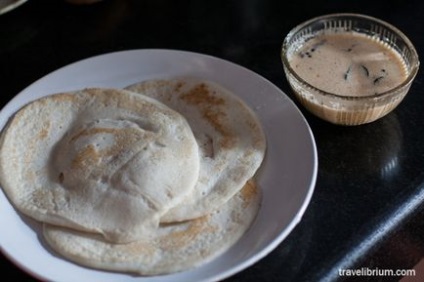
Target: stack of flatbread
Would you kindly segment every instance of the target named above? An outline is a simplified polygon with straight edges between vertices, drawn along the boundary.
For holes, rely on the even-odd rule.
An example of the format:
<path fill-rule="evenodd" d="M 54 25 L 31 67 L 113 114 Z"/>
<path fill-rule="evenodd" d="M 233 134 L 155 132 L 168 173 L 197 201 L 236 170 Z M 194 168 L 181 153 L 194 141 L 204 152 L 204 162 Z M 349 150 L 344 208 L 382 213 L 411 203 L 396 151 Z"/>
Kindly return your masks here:
<path fill-rule="evenodd" d="M 253 179 L 264 158 L 266 143 L 260 123 L 252 110 L 236 96 L 215 83 L 193 78 L 175 78 L 173 79 L 149 80 L 121 89 L 90 88 L 68 93 L 53 94 L 29 103 L 16 113 L 2 132 L 0 146 L 0 179 L 3 190 L 17 210 L 43 223 L 43 238 L 54 251 L 77 264 L 100 269 L 136 273 L 142 275 L 157 275 L 187 270 L 211 260 L 232 246 L 246 231 L 252 223 L 260 207 L 260 192 Z"/>

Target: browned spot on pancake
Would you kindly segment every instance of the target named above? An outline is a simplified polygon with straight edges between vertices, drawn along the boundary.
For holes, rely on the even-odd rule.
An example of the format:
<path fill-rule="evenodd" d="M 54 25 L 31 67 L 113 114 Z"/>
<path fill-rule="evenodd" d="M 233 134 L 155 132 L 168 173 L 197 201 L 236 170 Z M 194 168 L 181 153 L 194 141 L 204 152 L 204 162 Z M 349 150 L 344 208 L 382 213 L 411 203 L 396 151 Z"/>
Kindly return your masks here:
<path fill-rule="evenodd" d="M 163 249 L 167 250 L 171 250 L 173 249 L 178 250 L 187 246 L 188 245 L 200 235 L 198 234 L 210 233 L 217 232 L 216 227 L 209 224 L 209 215 L 193 220 L 187 223 L 176 223 L 179 224 L 186 224 L 188 225 L 186 229 L 179 231 L 173 232 L 165 237 L 161 238 L 161 245 Z"/>
<path fill-rule="evenodd" d="M 98 180 L 102 177 L 102 173 L 107 167 L 110 162 L 120 162 L 127 158 L 120 160 L 122 154 L 127 154 L 129 153 L 134 156 L 146 146 L 154 141 L 155 137 L 154 133 L 145 131 L 141 131 L 136 128 L 124 128 L 120 129 L 116 128 L 102 128 L 89 128 L 80 131 L 70 139 L 70 143 L 74 143 L 78 142 L 78 138 L 82 138 L 85 136 L 90 136 L 96 134 L 113 134 L 113 141 L 102 149 L 94 141 L 90 140 L 72 156 L 70 167 L 74 172 L 82 177 L 93 177 Z M 158 150 L 152 157 L 151 161 L 154 162 L 161 158 L 162 151 Z M 64 179 L 66 176 L 65 172 Z"/>
<path fill-rule="evenodd" d="M 200 83 L 194 87 L 189 91 L 181 96 L 181 98 L 185 101 L 190 104 L 197 105 L 202 105 L 213 106 L 224 105 L 225 103 L 224 99 L 214 96 L 214 92 L 210 93 L 209 89 L 208 88 L 204 83 Z"/>
<path fill-rule="evenodd" d="M 203 112 L 203 117 L 220 133 L 223 138 L 220 141 L 220 145 L 224 148 L 228 148 L 232 147 L 235 142 L 236 142 L 234 134 L 230 131 L 223 121 L 226 117 L 225 113 L 221 111 L 215 111 L 215 109 L 204 109 Z"/>
<path fill-rule="evenodd" d="M 74 102 L 77 96 L 75 94 L 67 93 L 59 93 L 57 94 L 53 94 L 50 96 L 46 96 L 36 101 L 33 105 L 37 105 L 45 106 L 49 104 L 56 103 L 70 102 Z"/>
<path fill-rule="evenodd" d="M 181 89 L 184 85 L 184 83 L 180 81 L 178 82 L 177 83 L 174 88 L 174 91 L 179 92 L 180 92 Z"/>
<path fill-rule="evenodd" d="M 39 139 L 45 139 L 48 135 L 50 128 L 51 124 L 49 121 L 45 123 L 42 127 L 38 135 Z"/>
<path fill-rule="evenodd" d="M 68 101 L 72 102 L 74 101 L 76 97 L 75 94 L 65 93 L 61 93 L 63 94 L 58 94 L 55 96 L 55 100 L 62 102 L 64 101 Z M 45 99 L 48 100 L 48 97 Z"/>
<path fill-rule="evenodd" d="M 258 192 L 256 182 L 255 183 L 254 179 L 251 179 L 249 180 L 248 180 L 242 189 L 240 193 L 241 196 L 243 200 L 243 205 L 246 206 L 251 202 L 253 198 L 255 198 Z"/>
<path fill-rule="evenodd" d="M 52 196 L 49 189 L 35 189 L 30 198 L 31 202 L 34 206 L 34 210 L 35 208 L 44 209 L 51 209 L 54 205 L 51 200 Z"/>
<path fill-rule="evenodd" d="M 99 156 L 93 145 L 90 144 L 80 151 L 78 153 L 73 160 L 71 166 L 71 168 L 76 169 L 81 169 L 89 167 L 91 167 L 95 164 L 99 162 Z"/>
<path fill-rule="evenodd" d="M 225 113 L 221 108 L 225 106 L 226 104 L 224 99 L 215 96 L 215 91 L 210 91 L 208 87 L 204 83 L 200 83 L 187 92 L 181 95 L 181 99 L 187 103 L 196 106 L 202 114 L 202 115 L 208 122 L 212 126 L 221 134 L 223 138 L 220 145 L 224 148 L 231 147 L 235 142 L 233 133 L 229 129 L 226 125 L 226 121 L 227 117 Z"/>

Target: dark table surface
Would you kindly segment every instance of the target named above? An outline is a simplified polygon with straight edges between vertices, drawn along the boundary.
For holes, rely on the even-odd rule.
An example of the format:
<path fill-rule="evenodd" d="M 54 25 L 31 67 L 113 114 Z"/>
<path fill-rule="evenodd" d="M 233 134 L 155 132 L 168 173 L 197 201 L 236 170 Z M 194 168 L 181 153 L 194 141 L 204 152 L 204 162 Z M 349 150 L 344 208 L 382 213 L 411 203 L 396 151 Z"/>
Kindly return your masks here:
<path fill-rule="evenodd" d="M 295 100 L 284 77 L 279 55 L 282 40 L 291 28 L 303 21 L 318 15 L 339 12 L 353 12 L 371 15 L 389 22 L 401 29 L 412 41 L 421 55 L 424 50 L 424 1 L 393 0 L 375 1 L 268 1 L 261 0 L 225 1 L 108 0 L 89 6 L 73 6 L 61 0 L 33 0 L 0 17 L 0 107 L 4 105 L 25 87 L 48 73 L 68 64 L 91 56 L 119 50 L 157 48 L 184 50 L 207 54 L 225 59 L 248 68 L 268 79 Z M 371 124 L 353 127 L 335 126 L 315 118 L 300 107 L 311 127 L 316 139 L 319 159 L 319 168 L 315 192 L 301 222 L 277 248 L 264 258 L 247 269 L 225 281 L 344 281 L 349 279 L 339 276 L 338 269 L 409 269 L 419 261 L 424 254 L 424 99 L 422 87 L 424 76 L 420 71 L 410 91 L 398 108 L 387 116 Z M 8 273 L 9 281 L 35 280 L 15 266 L 1 254 L 0 259 L 0 274 Z M 362 277 L 357 281 L 397 281 L 400 277 L 374 277 Z M 2 225 L 0 232 L 8 232 Z"/>

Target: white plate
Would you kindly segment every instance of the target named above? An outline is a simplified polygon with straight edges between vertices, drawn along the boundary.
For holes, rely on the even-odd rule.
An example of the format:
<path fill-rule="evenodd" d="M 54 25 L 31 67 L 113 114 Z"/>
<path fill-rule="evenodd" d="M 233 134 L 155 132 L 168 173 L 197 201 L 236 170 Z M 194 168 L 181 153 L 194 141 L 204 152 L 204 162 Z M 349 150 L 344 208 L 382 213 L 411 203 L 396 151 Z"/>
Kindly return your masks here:
<path fill-rule="evenodd" d="M 267 154 L 257 181 L 263 192 L 263 202 L 257 218 L 253 225 L 243 237 L 229 250 L 212 262 L 189 271 L 157 277 L 137 277 L 125 274 L 98 271 L 78 266 L 53 254 L 39 236 L 39 224 L 17 214 L 8 201 L 3 192 L 0 192 L 0 238 L 1 251 L 19 266 L 30 273 L 45 280 L 62 281 L 171 281 L 215 281 L 224 279 L 250 266 L 273 250 L 293 229 L 300 220 L 312 196 L 317 174 L 317 154 L 314 139 L 307 122 L 293 103 L 282 91 L 267 80 L 252 71 L 221 59 L 196 53 L 168 50 L 132 50 L 102 55 L 80 61 L 62 68 L 40 79 L 25 89 L 7 104 L 0 113 L 0 128 L 3 128 L 8 118 L 24 104 L 37 98 L 53 93 L 95 86 L 120 88 L 146 79 L 177 76 L 193 76 L 215 81 L 241 97 L 257 114 L 263 126 L 268 141 Z"/>

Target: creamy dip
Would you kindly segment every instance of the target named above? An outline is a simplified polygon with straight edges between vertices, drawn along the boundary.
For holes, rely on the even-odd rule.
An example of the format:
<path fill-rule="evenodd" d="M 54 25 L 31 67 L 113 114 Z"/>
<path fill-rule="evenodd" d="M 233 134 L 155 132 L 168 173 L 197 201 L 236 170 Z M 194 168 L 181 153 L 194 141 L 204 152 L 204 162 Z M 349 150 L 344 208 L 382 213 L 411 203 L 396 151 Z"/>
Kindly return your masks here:
<path fill-rule="evenodd" d="M 407 78 L 407 70 L 404 61 L 396 51 L 386 44 L 371 37 L 354 32 L 336 32 L 320 34 L 306 41 L 289 59 L 291 66 L 300 77 L 311 85 L 326 92 L 347 96 L 366 96 L 373 95 L 385 92 L 402 83 Z"/>

